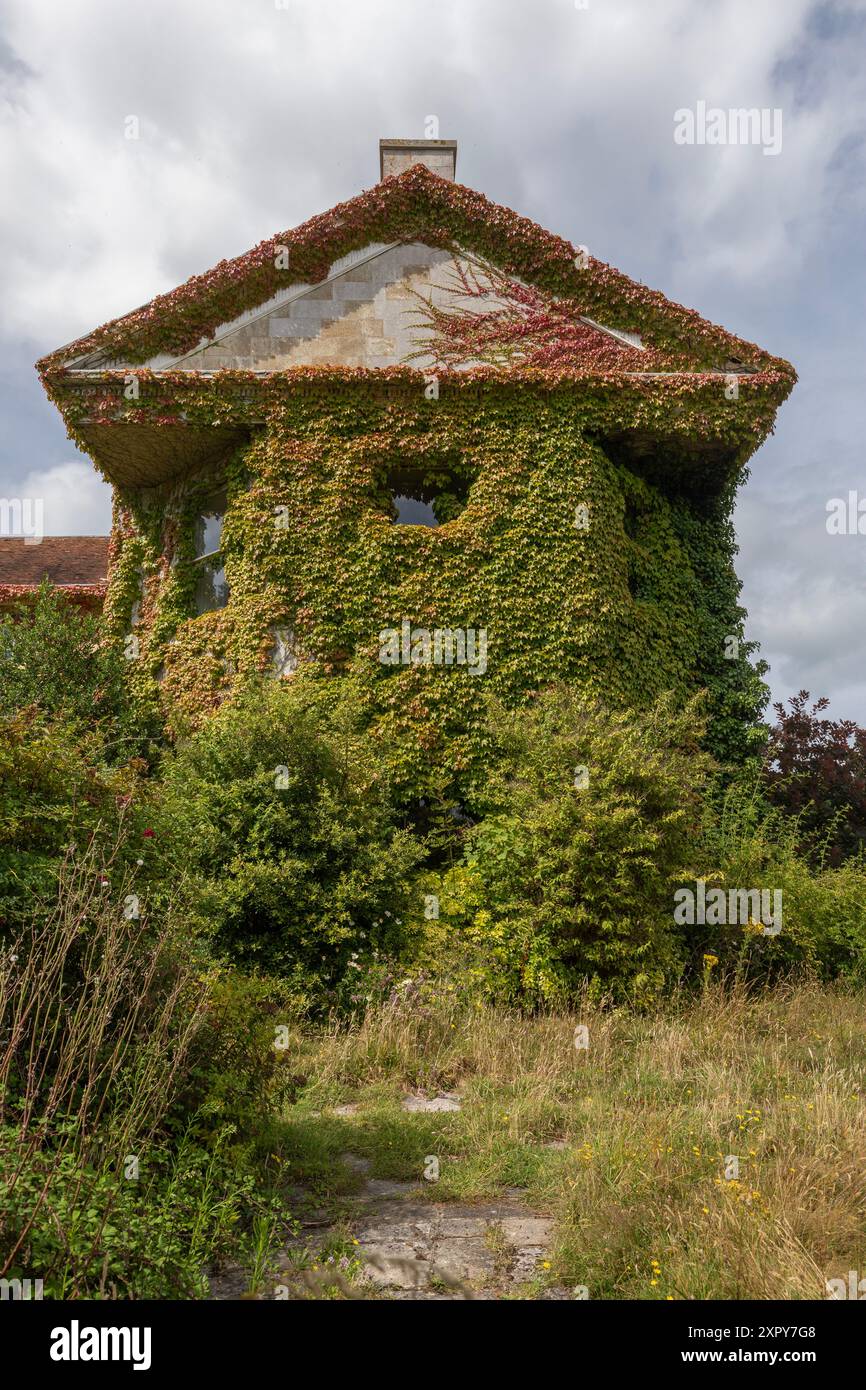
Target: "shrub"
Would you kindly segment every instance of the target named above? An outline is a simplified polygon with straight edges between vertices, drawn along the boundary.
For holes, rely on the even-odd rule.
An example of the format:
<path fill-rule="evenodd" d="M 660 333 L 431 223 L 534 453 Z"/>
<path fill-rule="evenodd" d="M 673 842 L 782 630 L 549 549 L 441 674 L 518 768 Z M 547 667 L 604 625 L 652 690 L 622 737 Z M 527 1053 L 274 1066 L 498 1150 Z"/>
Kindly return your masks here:
<path fill-rule="evenodd" d="M 766 935 L 761 924 L 689 926 L 686 946 L 695 970 L 700 970 L 702 953 L 710 956 L 723 972 L 734 970 L 745 978 L 766 982 L 791 969 L 806 968 L 826 979 L 841 977 L 866 980 L 866 864 L 862 857 L 852 858 L 837 868 L 819 866 L 823 856 L 807 856 L 804 846 L 816 844 L 801 828 L 799 818 L 769 803 L 760 775 L 747 774 L 727 787 L 722 797 L 708 800 L 704 828 L 695 852 L 708 888 L 780 891 L 783 920 L 778 935 Z"/>
<path fill-rule="evenodd" d="M 4 674 L 0 687 L 0 717 L 31 706 L 49 721 L 56 718 L 87 731 L 99 730 L 105 756 L 122 760 L 142 750 L 147 731 L 140 727 L 129 701 L 126 662 L 117 644 L 106 641 L 99 616 L 80 611 L 45 581 L 33 601 L 19 604 L 11 613 L 0 615 L 0 668 Z"/>
<path fill-rule="evenodd" d="M 0 955 L 0 1183 L 4 1196 L 0 1218 L 0 1278 L 42 1277 L 47 1297 L 161 1297 L 206 1294 L 205 1266 L 239 1244 L 242 1223 L 264 1202 L 263 1173 L 248 1162 L 279 1092 L 275 1082 L 274 1031 L 268 1015 L 285 1016 L 273 984 L 249 981 L 209 967 L 176 919 L 152 921 L 142 895 L 139 916 L 126 915 L 132 878 L 101 888 L 103 860 L 95 844 L 61 868 L 58 898 L 49 917 L 27 921 Z"/>
<path fill-rule="evenodd" d="M 147 747 L 144 731 L 138 725 L 126 698 L 125 661 L 103 638 L 99 618 L 78 610 L 47 583 L 41 587 L 34 602 L 20 605 L 14 613 L 0 618 L 0 932 L 25 913 L 38 912 L 55 897 L 60 863 L 76 841 L 114 846 L 113 864 L 103 866 L 108 874 L 136 856 L 141 829 L 135 795 L 147 762 L 137 755 Z"/>
<path fill-rule="evenodd" d="M 446 873 L 440 884 L 440 918 L 427 929 L 427 954 L 454 953 L 482 990 L 502 999 L 537 1004 L 574 998 L 587 981 L 593 995 L 607 994 L 645 1004 L 658 994 L 678 963 L 672 916 L 674 886 L 687 869 L 700 816 L 699 793 L 712 764 L 698 747 L 703 725 L 694 701 L 683 711 L 665 698 L 645 715 L 616 714 L 573 688 L 557 687 L 514 714 L 495 709 L 491 725 L 499 756 L 489 789 L 488 814 L 469 834 L 464 862 Z"/>
<path fill-rule="evenodd" d="M 266 684 L 238 704 L 224 706 L 177 754 L 167 767 L 159 827 L 166 880 L 179 881 L 190 926 L 211 936 L 216 951 L 240 964 L 280 974 L 299 994 L 320 1002 L 339 984 L 353 956 L 399 952 L 405 939 L 405 916 L 413 871 L 422 853 L 417 841 L 397 826 L 375 763 L 348 715 L 326 712 L 315 692 Z"/>
<path fill-rule="evenodd" d="M 766 755 L 765 787 L 769 801 L 797 821 L 800 847 L 815 862 L 827 862 L 833 866 L 862 851 L 866 843 L 866 730 L 852 721 L 820 718 L 830 703 L 825 697 L 808 706 L 809 692 L 804 690 L 788 700 L 788 710 L 779 702 L 774 707 L 778 721 L 770 732 Z"/>
<path fill-rule="evenodd" d="M 277 1043 L 277 1028 L 293 1023 L 299 1008 L 283 984 L 274 978 L 251 976 L 230 968 L 211 966 L 207 972 L 208 989 L 201 1006 L 200 1025 L 190 1043 L 183 1075 L 179 1078 L 176 1097 L 166 1120 L 167 1129 L 177 1133 L 190 1133 L 202 1143 L 219 1133 L 224 1125 L 230 1125 L 238 1137 L 236 1147 L 247 1148 L 255 1143 L 269 1105 L 278 1105 L 286 1085 L 291 1085 L 290 1053 Z"/>
<path fill-rule="evenodd" d="M 187 1141 L 174 1148 L 159 1144 L 148 1144 L 139 1179 L 128 1180 L 122 1162 L 111 1166 L 89 1161 L 67 1148 L 37 1150 L 22 1167 L 17 1152 L 17 1130 L 0 1125 L 0 1183 L 8 1190 L 0 1226 L 0 1265 L 6 1279 L 41 1277 L 46 1298 L 119 1298 L 153 1299 L 207 1297 L 207 1264 L 234 1246 L 240 1216 L 253 1195 L 253 1175 L 239 1173 L 222 1153 L 220 1142 L 209 1148 Z"/>
<path fill-rule="evenodd" d="M 0 1265 L 6 1269 L 39 1257 L 38 1276 L 54 1280 L 65 1268 L 78 1292 L 92 1280 L 92 1266 L 104 1235 L 114 1227 L 109 1192 L 120 1200 L 125 1191 L 123 1165 L 125 1155 L 145 1156 L 158 1137 L 191 1038 L 197 1027 L 205 989 L 195 978 L 194 963 L 178 954 L 168 929 L 152 930 L 145 917 L 126 913 L 128 881 L 103 889 L 104 858 L 94 844 L 61 868 L 59 897 L 48 919 L 34 915 L 0 954 L 0 1154 L 5 1199 L 0 1228 Z"/>
<path fill-rule="evenodd" d="M 107 767 L 103 761 L 101 740 L 97 731 L 85 732 L 58 720 L 49 722 L 33 707 L 10 716 L 0 716 L 0 932 L 24 914 L 31 916 L 55 898 L 60 865 L 77 839 L 82 848 L 93 842 L 107 851 L 99 872 L 110 876 L 132 857 L 140 827 L 134 797 L 142 764 L 135 761 L 124 766 Z M 118 837 L 121 824 L 128 830 L 128 839 L 123 845 Z M 115 847 L 109 857 L 107 846 Z"/>

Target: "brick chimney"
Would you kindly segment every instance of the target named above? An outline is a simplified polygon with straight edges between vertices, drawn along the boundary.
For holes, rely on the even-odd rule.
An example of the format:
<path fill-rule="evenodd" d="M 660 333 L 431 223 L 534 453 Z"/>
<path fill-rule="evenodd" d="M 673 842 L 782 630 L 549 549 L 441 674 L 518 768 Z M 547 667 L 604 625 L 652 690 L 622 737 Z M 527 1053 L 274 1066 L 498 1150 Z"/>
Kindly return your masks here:
<path fill-rule="evenodd" d="M 426 139 L 381 139 L 379 143 L 380 155 L 380 179 L 399 174 L 416 164 L 423 164 L 439 176 L 454 181 L 456 169 L 457 141 L 452 140 Z"/>

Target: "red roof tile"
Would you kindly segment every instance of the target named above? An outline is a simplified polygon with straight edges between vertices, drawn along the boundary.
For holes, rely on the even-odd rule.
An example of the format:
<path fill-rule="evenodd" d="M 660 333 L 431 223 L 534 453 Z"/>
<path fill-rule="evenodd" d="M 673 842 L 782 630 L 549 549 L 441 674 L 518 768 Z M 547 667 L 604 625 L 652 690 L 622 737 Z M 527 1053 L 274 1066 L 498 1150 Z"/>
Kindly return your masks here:
<path fill-rule="evenodd" d="M 29 543 L 22 538 L 0 538 L 0 586 L 38 586 L 44 577 L 59 586 L 104 586 L 107 581 L 109 536 L 70 536 L 65 537 L 44 537 L 39 544 Z"/>

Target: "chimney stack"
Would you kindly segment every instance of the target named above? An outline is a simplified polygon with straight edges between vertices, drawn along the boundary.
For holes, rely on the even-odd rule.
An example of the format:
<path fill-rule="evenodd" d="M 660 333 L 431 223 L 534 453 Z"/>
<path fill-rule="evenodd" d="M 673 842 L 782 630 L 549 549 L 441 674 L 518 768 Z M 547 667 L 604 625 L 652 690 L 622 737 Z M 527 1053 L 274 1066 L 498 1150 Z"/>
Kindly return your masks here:
<path fill-rule="evenodd" d="M 390 176 L 400 174 L 416 164 L 422 164 L 438 175 L 451 181 L 455 180 L 457 144 L 455 140 L 426 139 L 381 139 L 379 143 L 380 155 L 380 180 Z"/>

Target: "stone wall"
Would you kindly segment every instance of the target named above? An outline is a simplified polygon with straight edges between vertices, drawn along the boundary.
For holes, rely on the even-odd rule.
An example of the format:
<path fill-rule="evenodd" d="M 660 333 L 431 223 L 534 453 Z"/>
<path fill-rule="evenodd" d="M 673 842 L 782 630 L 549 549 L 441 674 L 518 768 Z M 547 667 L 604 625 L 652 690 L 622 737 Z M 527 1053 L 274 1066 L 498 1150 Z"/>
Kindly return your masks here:
<path fill-rule="evenodd" d="M 335 267 L 328 279 L 317 285 L 291 287 L 262 311 L 218 332 L 214 342 L 182 359 L 177 365 L 186 370 L 211 371 L 225 369 L 272 371 L 305 364 L 377 368 L 404 363 L 424 339 L 416 318 L 419 293 L 441 305 L 456 303 L 448 288 L 453 284 L 457 263 L 451 253 L 415 243 L 370 248 L 346 259 L 351 264 Z M 412 364 L 424 368 L 424 358 Z"/>

